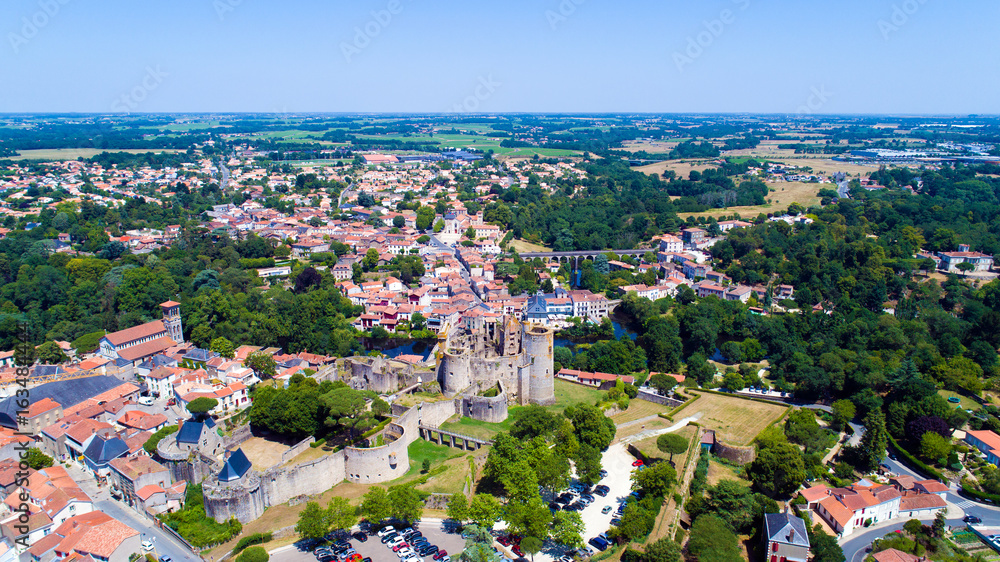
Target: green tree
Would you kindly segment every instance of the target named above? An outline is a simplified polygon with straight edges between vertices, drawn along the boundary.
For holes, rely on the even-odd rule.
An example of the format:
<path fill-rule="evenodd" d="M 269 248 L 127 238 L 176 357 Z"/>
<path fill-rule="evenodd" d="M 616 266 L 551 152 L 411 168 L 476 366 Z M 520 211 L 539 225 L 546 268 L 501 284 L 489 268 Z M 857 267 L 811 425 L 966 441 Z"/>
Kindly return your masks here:
<path fill-rule="evenodd" d="M 343 497 L 338 496 L 334 496 L 330 501 L 327 507 L 327 517 L 331 529 L 338 530 L 346 530 L 352 528 L 358 521 L 358 509 L 350 504 L 349 500 Z"/>
<path fill-rule="evenodd" d="M 937 433 L 928 430 L 921 438 L 920 443 L 920 454 L 923 459 L 934 464 L 941 459 L 946 459 L 951 451 L 952 447 L 948 440 Z"/>
<path fill-rule="evenodd" d="M 397 228 L 403 228 L 405 225 L 405 217 L 402 215 L 396 215 L 393 219 L 393 226 Z"/>
<path fill-rule="evenodd" d="M 748 465 L 747 474 L 761 492 L 771 497 L 778 497 L 789 496 L 800 486 L 807 476 L 801 450 L 787 441 L 783 433 L 778 428 L 768 428 L 757 439 L 757 456 L 753 462 Z"/>
<path fill-rule="evenodd" d="M 524 551 L 531 555 L 533 561 L 534 559 L 534 555 L 541 551 L 543 544 L 541 539 L 531 536 L 526 536 L 521 540 L 520 546 Z"/>
<path fill-rule="evenodd" d="M 472 521 L 477 525 L 485 529 L 492 529 L 496 522 L 500 519 L 502 507 L 497 498 L 490 494 L 481 493 L 474 495 L 470 503 L 468 513 L 468 519 Z"/>
<path fill-rule="evenodd" d="M 371 271 L 375 269 L 378 264 L 379 256 L 378 251 L 373 248 L 367 249 L 367 251 L 362 261 L 362 267 L 365 272 Z"/>
<path fill-rule="evenodd" d="M 361 515 L 368 521 L 376 525 L 393 514 L 393 507 L 385 488 L 378 486 L 374 486 L 363 496 L 360 508 Z"/>
<path fill-rule="evenodd" d="M 504 509 L 504 518 L 512 532 L 525 536 L 544 537 L 548 536 L 548 528 L 552 521 L 552 515 L 546 503 L 537 494 L 526 502 L 514 501 L 507 503 Z"/>
<path fill-rule="evenodd" d="M 26 463 L 31 469 L 38 470 L 53 466 L 53 458 L 46 455 L 39 449 L 33 447 L 28 449 L 22 461 Z"/>
<path fill-rule="evenodd" d="M 668 537 L 663 537 L 649 545 L 644 552 L 643 562 L 681 562 L 681 551 L 678 544 Z"/>
<path fill-rule="evenodd" d="M 388 493 L 388 500 L 392 507 L 392 516 L 397 519 L 412 523 L 418 521 L 422 516 L 424 504 L 419 494 L 412 485 L 399 485 L 389 488 Z"/>
<path fill-rule="evenodd" d="M 468 499 L 463 492 L 459 492 L 453 494 L 447 505 L 447 514 L 448 518 L 453 519 L 461 523 L 468 519 L 469 515 L 469 504 Z"/>
<path fill-rule="evenodd" d="M 581 444 L 587 444 L 602 452 L 607 449 L 614 437 L 617 429 L 615 423 L 596 407 L 588 404 L 579 404 L 573 410 L 572 419 L 574 430 L 578 439 Z"/>
<path fill-rule="evenodd" d="M 244 366 L 252 369 L 257 377 L 262 380 L 267 380 L 274 376 L 276 372 L 277 365 L 272 355 L 262 351 L 254 351 L 249 354 L 244 362 Z"/>
<path fill-rule="evenodd" d="M 642 470 L 638 470 L 633 473 L 633 478 L 636 486 L 641 489 L 647 494 L 657 497 L 662 497 L 666 495 L 676 481 L 676 471 L 670 463 L 661 461 L 651 465 Z"/>
<path fill-rule="evenodd" d="M 43 364 L 52 365 L 63 363 L 70 359 L 54 341 L 49 341 L 37 347 L 36 352 L 37 359 Z"/>
<path fill-rule="evenodd" d="M 854 404 L 850 400 L 844 399 L 834 401 L 831 407 L 834 427 L 838 430 L 842 429 L 853 419 L 856 414 L 856 409 Z"/>
<path fill-rule="evenodd" d="M 640 542 L 651 532 L 655 519 L 655 514 L 648 511 L 639 506 L 638 502 L 629 502 L 626 506 L 621 518 L 618 528 L 619 532 L 631 541 Z"/>
<path fill-rule="evenodd" d="M 234 358 L 234 347 L 231 341 L 223 337 L 217 337 L 212 340 L 210 346 L 210 351 L 214 352 L 225 358 Z"/>
<path fill-rule="evenodd" d="M 975 266 L 972 264 L 967 262 L 963 262 L 956 265 L 956 268 L 963 272 L 966 276 L 967 274 L 975 269 Z"/>
<path fill-rule="evenodd" d="M 202 396 L 194 399 L 187 404 L 186 409 L 192 414 L 196 415 L 208 413 L 218 405 L 218 400 L 216 399 Z"/>
<path fill-rule="evenodd" d="M 846 558 L 835 537 L 827 533 L 822 529 L 821 525 L 817 523 L 812 529 L 807 527 L 810 543 L 810 548 L 813 562 L 844 562 Z"/>
<path fill-rule="evenodd" d="M 692 526 L 688 546 L 689 552 L 697 557 L 698 562 L 730 562 L 742 558 L 737 537 L 724 521 L 716 515 L 704 514 L 697 518 Z"/>
<path fill-rule="evenodd" d="M 862 469 L 869 471 L 876 469 L 885 457 L 887 442 L 887 434 L 885 417 L 880 408 L 873 408 L 864 419 L 865 432 L 859 444 L 858 451 L 859 461 Z"/>
<path fill-rule="evenodd" d="M 294 530 L 304 539 L 320 539 L 326 535 L 330 529 L 330 524 L 327 511 L 323 509 L 317 502 L 307 502 L 306 507 L 300 512 L 298 520 Z"/>
<path fill-rule="evenodd" d="M 445 224 L 443 219 L 438 219 L 434 224 L 434 225 L 433 229 L 435 233 L 440 233 L 444 228 Z"/>
<path fill-rule="evenodd" d="M 601 454 L 599 450 L 587 443 L 582 443 L 577 450 L 575 458 L 576 471 L 580 481 L 590 484 L 596 483 L 600 480 L 601 460 Z"/>
<path fill-rule="evenodd" d="M 583 535 L 585 528 L 580 513 L 573 511 L 557 511 L 553 516 L 553 524 L 551 533 L 553 540 L 570 548 L 580 548 L 583 544 Z"/>

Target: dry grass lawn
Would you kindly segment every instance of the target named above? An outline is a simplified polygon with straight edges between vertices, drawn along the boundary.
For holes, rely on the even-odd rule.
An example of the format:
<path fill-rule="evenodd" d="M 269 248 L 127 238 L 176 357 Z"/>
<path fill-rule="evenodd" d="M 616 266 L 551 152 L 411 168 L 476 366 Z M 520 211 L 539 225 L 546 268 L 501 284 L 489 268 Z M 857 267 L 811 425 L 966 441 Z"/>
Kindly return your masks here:
<path fill-rule="evenodd" d="M 749 445 L 761 431 L 779 419 L 787 409 L 787 406 L 759 402 L 733 397 L 714 394 L 692 392 L 696 394 L 702 394 L 699 398 L 673 417 L 677 418 L 691 416 L 700 412 L 702 415 L 698 422 L 703 428 L 715 430 L 717 437 L 722 439 L 727 444 L 740 446 Z"/>
<path fill-rule="evenodd" d="M 268 440 L 258 437 L 253 437 L 240 445 L 243 451 L 251 462 L 254 469 L 261 472 L 281 462 L 281 454 L 289 448 L 282 443 Z"/>
<path fill-rule="evenodd" d="M 669 460 L 670 456 L 659 451 L 656 443 L 659 436 L 654 436 L 632 444 L 644 454 L 651 459 L 658 459 Z M 690 446 L 685 453 L 674 455 L 673 460 L 678 471 L 680 473 L 686 462 L 691 450 Z M 697 427 L 688 425 L 673 433 L 680 435 L 690 442 L 697 430 Z"/>
<path fill-rule="evenodd" d="M 650 431 L 670 427 L 674 423 L 662 418 L 657 418 L 641 424 L 635 424 L 625 427 L 616 429 L 615 440 L 619 441 L 645 431 Z"/>
<path fill-rule="evenodd" d="M 671 408 L 658 404 L 644 400 L 636 399 L 632 399 L 627 410 L 611 417 L 616 424 L 621 424 L 659 414 L 669 412 Z"/>
<path fill-rule="evenodd" d="M 732 215 L 737 213 L 746 218 L 753 218 L 762 213 L 782 213 L 793 203 L 798 203 L 806 207 L 819 204 L 820 199 L 816 194 L 822 189 L 836 189 L 835 184 L 829 184 L 794 182 L 769 182 L 768 185 L 772 190 L 765 199 L 771 202 L 764 205 L 752 206 L 737 206 L 720 209 L 715 209 L 699 213 L 679 213 L 680 218 L 695 217 L 719 217 Z"/>
<path fill-rule="evenodd" d="M 671 161 L 665 161 L 634 168 L 634 170 L 647 174 L 654 174 L 661 176 L 667 170 L 671 170 L 675 171 L 678 177 L 687 179 L 691 171 L 694 170 L 701 172 L 711 168 L 718 168 L 713 164 L 711 164 L 712 160 L 675 160 Z"/>
<path fill-rule="evenodd" d="M 719 463 L 714 460 L 710 460 L 707 480 L 709 485 L 713 486 L 724 480 L 729 480 L 736 481 L 749 487 L 751 482 L 742 478 L 736 474 L 734 469 L 726 465 Z"/>
<path fill-rule="evenodd" d="M 532 252 L 552 252 L 551 248 L 538 244 L 531 243 L 520 239 L 515 239 L 510 242 L 510 246 L 519 253 Z"/>

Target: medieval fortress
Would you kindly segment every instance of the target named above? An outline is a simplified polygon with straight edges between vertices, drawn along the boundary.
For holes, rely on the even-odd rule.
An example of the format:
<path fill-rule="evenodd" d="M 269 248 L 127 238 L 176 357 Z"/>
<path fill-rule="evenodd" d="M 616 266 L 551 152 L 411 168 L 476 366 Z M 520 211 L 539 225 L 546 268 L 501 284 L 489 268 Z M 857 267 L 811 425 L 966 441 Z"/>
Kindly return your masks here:
<path fill-rule="evenodd" d="M 437 380 L 446 399 L 410 407 L 393 404 L 394 418 L 382 434 L 384 445 L 369 447 L 347 447 L 312 460 L 296 464 L 287 463 L 314 441 L 311 437 L 289 449 L 279 463 L 259 473 L 254 471 L 239 445 L 251 436 L 248 426 L 230 437 L 222 437 L 211 422 L 186 421 L 181 430 L 160 442 L 156 452 L 177 478 L 203 482 L 205 513 L 221 522 L 234 517 L 245 524 L 261 516 L 267 507 L 319 494 L 346 480 L 355 483 L 382 483 L 397 479 L 409 470 L 408 446 L 421 437 L 432 439 L 435 433 L 440 444 L 445 437 L 455 446 L 474 449 L 484 444 L 436 430 L 455 414 L 489 422 L 501 422 L 508 417 L 507 405 L 548 404 L 555 403 L 553 361 L 554 330 L 541 325 L 523 324 L 513 317 L 486 316 L 448 330 L 437 353 L 436 373 L 416 370 L 413 365 L 383 358 L 355 357 L 343 359 L 326 375 L 346 380 L 353 388 L 370 390 L 387 395 Z"/>

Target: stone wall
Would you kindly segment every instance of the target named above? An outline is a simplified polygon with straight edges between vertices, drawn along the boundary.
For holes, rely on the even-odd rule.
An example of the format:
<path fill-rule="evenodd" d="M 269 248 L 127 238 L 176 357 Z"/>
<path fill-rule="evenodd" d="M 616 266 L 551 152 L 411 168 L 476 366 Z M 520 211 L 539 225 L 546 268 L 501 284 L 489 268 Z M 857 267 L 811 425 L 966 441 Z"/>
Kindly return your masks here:
<path fill-rule="evenodd" d="M 716 440 L 712 450 L 713 454 L 730 461 L 742 465 L 747 465 L 755 459 L 755 448 L 751 446 L 747 447 L 734 446 L 725 444 L 718 439 L 718 434 L 716 434 Z"/>
<path fill-rule="evenodd" d="M 640 389 L 636 398 L 674 408 L 678 407 L 684 403 L 683 401 L 663 396 L 653 393 L 645 391 Z"/>
<path fill-rule="evenodd" d="M 234 429 L 230 435 L 223 437 L 223 446 L 228 450 L 233 450 L 246 441 L 253 437 L 251 426 L 247 424 Z"/>
<path fill-rule="evenodd" d="M 523 344 L 530 377 L 527 396 L 528 401 L 535 404 L 550 405 L 555 403 L 554 390 L 554 370 L 553 353 L 554 333 L 552 329 L 544 326 L 536 325 L 525 325 L 523 335 Z M 520 402 L 524 404 L 524 396 Z"/>
<path fill-rule="evenodd" d="M 286 463 L 308 449 L 311 444 L 315 442 L 315 437 L 310 436 L 291 447 L 282 453 L 280 465 Z"/>
<path fill-rule="evenodd" d="M 287 467 L 283 466 L 269 468 L 261 477 L 261 487 L 263 488 L 266 505 L 271 506 L 282 504 L 295 497 L 317 495 L 346 480 L 345 457 L 343 450 L 309 462 Z"/>
<path fill-rule="evenodd" d="M 214 478 L 205 482 L 203 486 L 204 506 L 207 515 L 220 523 L 227 521 L 231 517 L 236 517 L 241 523 L 245 524 L 258 518 L 263 514 L 265 507 L 265 500 L 259 477 L 252 470 L 238 481 L 230 483 L 223 483 Z"/>
<path fill-rule="evenodd" d="M 495 397 L 486 397 L 475 395 L 466 395 L 461 398 L 461 412 L 463 416 L 482 421 L 493 423 L 499 423 L 505 421 L 508 416 L 508 405 L 506 392 L 502 391 Z"/>
<path fill-rule="evenodd" d="M 438 427 L 459 412 L 455 401 L 451 400 L 446 400 L 432 403 L 420 403 L 419 424 L 431 427 Z"/>

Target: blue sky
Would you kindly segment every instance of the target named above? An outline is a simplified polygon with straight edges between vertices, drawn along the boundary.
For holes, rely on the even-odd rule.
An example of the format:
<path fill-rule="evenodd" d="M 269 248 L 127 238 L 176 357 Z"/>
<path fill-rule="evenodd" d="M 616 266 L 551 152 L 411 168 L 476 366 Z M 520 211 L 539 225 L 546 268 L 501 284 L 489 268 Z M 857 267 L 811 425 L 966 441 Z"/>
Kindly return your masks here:
<path fill-rule="evenodd" d="M 458 109 L 484 112 L 770 112 L 938 114 L 998 113 L 1000 54 L 996 27 L 1000 6 L 996 1 L 890 0 L 701 0 L 697 1 L 511 0 L 500 2 L 437 0 L 291 0 L 283 2 L 259 0 L 10 0 L 0 3 L 0 76 L 0 112 L 446 112 Z"/>

